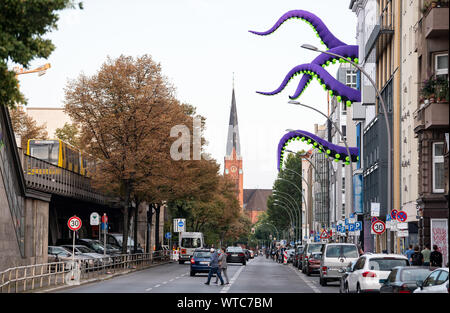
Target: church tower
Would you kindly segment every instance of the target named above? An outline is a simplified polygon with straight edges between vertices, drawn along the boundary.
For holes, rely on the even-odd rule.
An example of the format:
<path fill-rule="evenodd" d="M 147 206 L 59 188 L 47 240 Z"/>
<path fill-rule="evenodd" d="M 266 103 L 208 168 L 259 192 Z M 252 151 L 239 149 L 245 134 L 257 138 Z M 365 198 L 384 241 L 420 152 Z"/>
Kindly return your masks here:
<path fill-rule="evenodd" d="M 241 154 L 240 145 L 237 114 L 235 94 L 234 87 L 234 81 L 233 84 L 232 97 L 228 133 L 226 150 L 226 154 L 224 160 L 224 176 L 230 178 L 236 185 L 237 193 L 237 197 L 242 210 L 243 208 L 243 175 L 242 158 Z"/>

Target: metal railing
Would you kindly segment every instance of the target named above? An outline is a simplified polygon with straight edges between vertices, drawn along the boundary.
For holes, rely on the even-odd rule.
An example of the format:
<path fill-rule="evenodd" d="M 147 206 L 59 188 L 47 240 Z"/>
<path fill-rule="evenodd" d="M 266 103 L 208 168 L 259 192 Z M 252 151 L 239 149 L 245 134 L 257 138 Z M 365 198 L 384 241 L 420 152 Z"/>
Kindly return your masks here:
<path fill-rule="evenodd" d="M 41 191 L 95 202 L 104 204 L 115 200 L 94 189 L 90 178 L 68 170 L 54 165 L 48 162 L 36 158 L 29 155 L 24 154 L 22 162 L 25 179 L 27 188 L 29 188 Z"/>
<path fill-rule="evenodd" d="M 64 261 L 24 266 L 10 268 L 0 273 L 0 293 L 21 293 L 47 289 L 52 287 L 70 284 L 73 269 L 71 260 Z M 95 259 L 81 259 L 75 260 L 77 266 L 80 270 L 80 281 L 93 280 L 99 279 L 118 273 L 143 269 L 152 265 L 152 264 L 165 262 L 170 260 L 170 251 L 166 250 L 162 250 L 151 253 L 133 254 L 118 255 Z"/>

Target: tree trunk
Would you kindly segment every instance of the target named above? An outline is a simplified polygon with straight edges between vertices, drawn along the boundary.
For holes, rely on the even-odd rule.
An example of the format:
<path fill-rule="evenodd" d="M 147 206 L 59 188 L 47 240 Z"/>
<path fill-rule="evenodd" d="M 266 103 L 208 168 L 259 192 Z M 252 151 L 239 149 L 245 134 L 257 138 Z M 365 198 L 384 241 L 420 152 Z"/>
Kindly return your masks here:
<path fill-rule="evenodd" d="M 159 232 L 160 214 L 160 209 L 161 205 L 159 204 L 155 204 L 155 214 L 156 212 L 155 221 L 155 249 L 157 250 L 161 250 L 159 238 Z"/>
<path fill-rule="evenodd" d="M 134 253 L 137 253 L 137 233 L 138 221 L 137 223 L 138 218 L 139 206 L 139 201 L 136 201 L 136 207 L 134 211 L 134 232 L 133 236 L 134 240 L 134 244 L 133 249 Z"/>
<path fill-rule="evenodd" d="M 130 195 L 131 191 L 130 190 L 129 182 L 130 181 L 126 180 L 123 182 L 125 186 L 125 202 L 123 210 L 123 222 L 124 222 L 122 242 L 122 254 L 127 254 L 128 243 L 129 229 L 129 213 Z"/>
<path fill-rule="evenodd" d="M 153 213 L 153 204 L 150 204 L 148 209 L 147 216 L 147 236 L 146 249 L 146 253 L 151 253 L 151 229 Z"/>

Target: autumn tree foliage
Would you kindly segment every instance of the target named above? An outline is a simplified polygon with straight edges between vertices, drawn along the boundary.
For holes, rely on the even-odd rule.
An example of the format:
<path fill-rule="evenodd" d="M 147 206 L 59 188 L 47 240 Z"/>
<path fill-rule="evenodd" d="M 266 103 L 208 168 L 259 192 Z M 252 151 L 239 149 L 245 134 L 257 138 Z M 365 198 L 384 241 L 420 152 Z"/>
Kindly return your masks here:
<path fill-rule="evenodd" d="M 60 128 L 56 128 L 55 133 L 56 138 L 68 143 L 75 147 L 80 147 L 79 131 L 77 125 L 76 125 L 72 123 L 67 123 L 67 122 Z"/>
<path fill-rule="evenodd" d="M 37 125 L 37 123 L 32 117 L 27 114 L 22 106 L 18 106 L 9 110 L 12 125 L 15 135 L 19 135 L 21 138 L 21 144 L 22 149 L 26 149 L 28 140 L 31 139 L 48 139 L 48 134 L 46 130 L 46 125 Z"/>
<path fill-rule="evenodd" d="M 83 74 L 68 83 L 65 92 L 65 110 L 80 127 L 80 141 L 85 150 L 93 156 L 101 160 L 93 177 L 96 187 L 115 191 L 123 199 L 124 227 L 124 238 L 128 238 L 128 226 L 131 200 L 138 196 L 150 203 L 162 203 L 166 191 L 160 186 L 167 179 L 172 161 L 170 157 L 170 146 L 174 139 L 169 136 L 171 127 L 186 122 L 186 116 L 180 103 L 174 96 L 174 89 L 162 74 L 160 65 L 153 61 L 150 55 L 145 55 L 135 58 L 123 55 L 115 59 L 108 58 L 97 73 L 89 77 Z M 124 244 L 124 254 L 127 247 Z"/>

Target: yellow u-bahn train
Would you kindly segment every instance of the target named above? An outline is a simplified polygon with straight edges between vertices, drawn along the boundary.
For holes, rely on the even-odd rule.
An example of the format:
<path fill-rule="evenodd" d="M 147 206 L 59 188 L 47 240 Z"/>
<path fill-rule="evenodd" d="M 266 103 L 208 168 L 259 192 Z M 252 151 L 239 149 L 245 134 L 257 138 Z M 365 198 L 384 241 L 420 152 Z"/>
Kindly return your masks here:
<path fill-rule="evenodd" d="M 95 168 L 95 159 L 88 154 L 59 139 L 53 140 L 45 140 L 29 139 L 27 145 L 27 154 L 35 158 L 45 161 L 54 165 L 85 176 L 89 176 L 90 172 Z"/>

